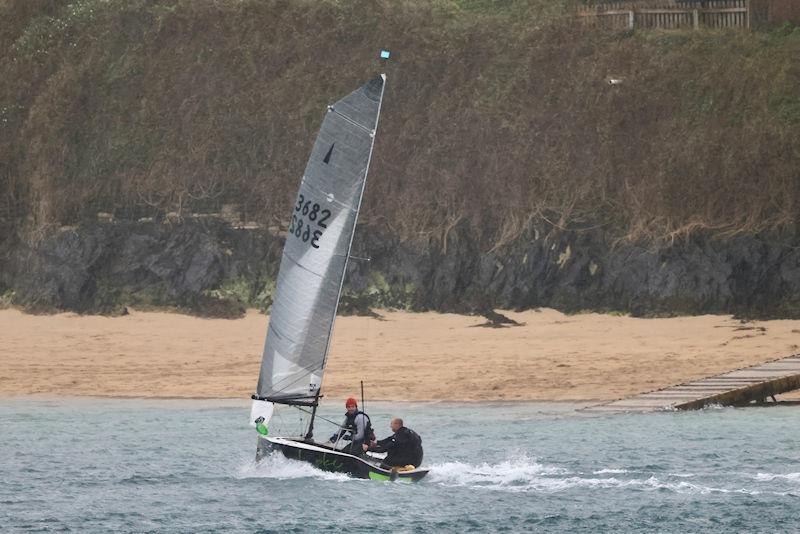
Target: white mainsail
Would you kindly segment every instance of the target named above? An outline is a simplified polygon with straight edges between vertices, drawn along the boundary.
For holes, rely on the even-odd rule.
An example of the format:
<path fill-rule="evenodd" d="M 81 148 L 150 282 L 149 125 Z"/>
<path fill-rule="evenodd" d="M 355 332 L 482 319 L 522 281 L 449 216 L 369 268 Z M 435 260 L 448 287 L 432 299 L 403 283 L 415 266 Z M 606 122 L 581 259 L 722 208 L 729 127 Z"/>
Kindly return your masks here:
<path fill-rule="evenodd" d="M 335 317 L 374 142 L 386 79 L 384 75 L 380 75 L 328 108 L 308 162 L 293 209 L 278 275 L 257 389 L 256 402 L 263 401 L 291 404 L 315 404 L 318 397 Z M 271 414 L 271 407 L 257 407 L 254 402 L 254 416 Z"/>

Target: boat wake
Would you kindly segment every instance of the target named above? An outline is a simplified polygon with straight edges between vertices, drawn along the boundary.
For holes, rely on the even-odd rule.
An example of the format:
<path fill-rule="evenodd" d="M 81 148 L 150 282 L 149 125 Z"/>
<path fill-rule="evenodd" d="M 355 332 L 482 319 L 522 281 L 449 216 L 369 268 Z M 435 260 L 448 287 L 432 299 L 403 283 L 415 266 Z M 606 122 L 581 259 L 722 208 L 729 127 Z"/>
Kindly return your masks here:
<path fill-rule="evenodd" d="M 494 464 L 483 463 L 478 466 L 460 462 L 450 462 L 432 465 L 427 481 L 447 486 L 467 486 L 490 489 L 505 489 L 513 491 L 520 491 L 540 489 L 545 489 L 568 474 L 564 469 L 541 464 L 523 455 L 523 457 Z"/>
<path fill-rule="evenodd" d="M 605 468 L 585 473 L 571 471 L 562 467 L 548 466 L 524 456 L 517 459 L 504 461 L 496 464 L 483 463 L 475 465 L 459 462 L 450 462 L 432 465 L 426 482 L 451 487 L 468 487 L 478 489 L 514 492 L 535 492 L 552 493 L 574 489 L 589 488 L 603 490 L 628 489 L 636 491 L 666 491 L 682 494 L 704 495 L 709 494 L 737 494 L 756 495 L 766 493 L 780 495 L 787 494 L 772 487 L 754 487 L 743 479 L 716 480 L 708 485 L 694 479 L 697 475 L 690 473 L 658 473 L 612 468 Z M 774 475 L 760 474 L 755 477 L 756 481 L 787 480 L 792 482 L 800 480 L 799 472 L 786 475 Z"/>
<path fill-rule="evenodd" d="M 800 472 L 796 473 L 780 474 L 759 473 L 755 476 L 755 480 L 764 482 L 779 481 L 784 481 L 800 483 Z"/>
<path fill-rule="evenodd" d="M 592 488 L 598 490 L 630 489 L 636 491 L 666 491 L 681 494 L 705 495 L 710 494 L 734 494 L 757 495 L 761 494 L 796 495 L 796 490 L 774 487 L 775 482 L 793 485 L 800 482 L 800 473 L 778 474 L 759 473 L 745 476 L 751 483 L 741 479 L 722 481 L 716 480 L 711 486 L 694 479 L 700 475 L 689 473 L 660 473 L 614 468 L 604 468 L 585 473 L 543 464 L 525 455 L 493 464 L 488 463 L 472 464 L 461 462 L 447 462 L 429 465 L 430 473 L 421 483 L 446 487 L 460 487 L 494 491 L 552 493 L 574 489 Z M 278 454 L 272 454 L 260 462 L 246 461 L 239 469 L 236 476 L 241 479 L 260 478 L 281 480 L 310 478 L 333 481 L 359 481 L 342 473 L 334 473 L 323 471 L 305 462 L 288 459 Z M 774 483 L 763 488 L 759 483 Z"/>
<path fill-rule="evenodd" d="M 240 467 L 236 478 L 246 479 L 251 478 L 268 478 L 281 480 L 307 478 L 314 478 L 322 480 L 328 480 L 341 481 L 356 480 L 343 473 L 335 473 L 323 471 L 306 462 L 289 459 L 280 454 L 271 454 L 259 462 L 249 461 Z"/>

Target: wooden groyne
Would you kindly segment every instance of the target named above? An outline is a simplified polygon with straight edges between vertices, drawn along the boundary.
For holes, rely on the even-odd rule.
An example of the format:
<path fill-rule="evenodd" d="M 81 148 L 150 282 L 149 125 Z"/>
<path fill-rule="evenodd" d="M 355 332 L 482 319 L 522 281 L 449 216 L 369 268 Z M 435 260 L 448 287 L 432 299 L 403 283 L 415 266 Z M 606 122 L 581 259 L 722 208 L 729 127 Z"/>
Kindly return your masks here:
<path fill-rule="evenodd" d="M 600 2 L 588 4 L 577 10 L 577 16 L 586 23 L 610 29 L 625 29 L 632 30 L 638 28 L 683 29 L 718 28 L 751 28 L 751 20 L 754 14 L 754 7 L 759 2 L 752 0 L 710 0 L 703 2 L 672 0 L 623 0 L 614 2 Z"/>
<path fill-rule="evenodd" d="M 796 0 L 622 0 L 606 1 L 584 0 L 576 10 L 577 17 L 586 25 L 608 29 L 631 30 L 640 28 L 653 29 L 744 28 L 748 29 L 779 26 L 786 23 L 800 25 L 800 2 Z"/>
<path fill-rule="evenodd" d="M 610 402 L 588 407 L 583 411 L 598 412 L 644 412 L 664 410 L 688 410 L 699 409 L 711 405 L 734 406 L 743 406 L 753 403 L 762 403 L 775 396 L 800 388 L 800 353 L 788 357 L 745 368 L 738 369 L 730 372 L 657 390 Z"/>

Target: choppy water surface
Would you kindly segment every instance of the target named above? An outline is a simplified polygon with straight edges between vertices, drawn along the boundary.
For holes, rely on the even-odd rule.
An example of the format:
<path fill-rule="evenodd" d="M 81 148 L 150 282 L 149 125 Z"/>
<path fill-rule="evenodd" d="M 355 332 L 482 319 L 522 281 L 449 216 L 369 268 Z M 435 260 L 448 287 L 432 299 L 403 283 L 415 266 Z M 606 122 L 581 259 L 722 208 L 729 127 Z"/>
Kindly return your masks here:
<path fill-rule="evenodd" d="M 363 481 L 321 472 L 308 465 L 275 457 L 257 466 L 253 462 L 255 432 L 246 425 L 250 407 L 242 403 L 217 401 L 45 400 L 0 400 L 0 531 L 151 532 L 414 532 L 621 531 L 695 532 L 702 531 L 791 532 L 800 528 L 800 407 L 705 410 L 701 412 L 589 417 L 574 413 L 572 406 L 535 404 L 519 405 L 371 404 L 368 408 L 380 437 L 385 436 L 390 415 L 400 415 L 423 436 L 430 476 L 418 485 Z M 328 405 L 322 414 L 339 419 L 342 409 Z"/>

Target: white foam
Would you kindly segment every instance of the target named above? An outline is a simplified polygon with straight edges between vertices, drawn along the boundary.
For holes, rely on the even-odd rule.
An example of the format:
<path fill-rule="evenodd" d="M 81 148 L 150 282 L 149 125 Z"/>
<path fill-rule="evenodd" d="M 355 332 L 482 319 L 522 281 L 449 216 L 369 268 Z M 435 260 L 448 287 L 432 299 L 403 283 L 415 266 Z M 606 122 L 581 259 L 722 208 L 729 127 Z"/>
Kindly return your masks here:
<path fill-rule="evenodd" d="M 545 492 L 556 492 L 578 487 L 601 488 L 622 487 L 635 482 L 620 480 L 614 477 L 602 478 L 595 477 L 569 476 L 569 471 L 525 460 L 501 462 L 493 465 L 488 464 L 474 465 L 457 462 L 433 465 L 428 476 L 428 481 L 448 486 L 464 486 L 479 489 L 518 492 L 538 491 Z"/>
<path fill-rule="evenodd" d="M 777 474 L 763 473 L 757 473 L 754 478 L 759 481 L 764 481 L 785 480 L 793 482 L 800 482 L 800 473 Z"/>
<path fill-rule="evenodd" d="M 523 457 L 494 464 L 473 465 L 461 462 L 451 462 L 433 465 L 426 481 L 447 486 L 460 486 L 478 489 L 514 492 L 557 492 L 577 488 L 610 489 L 637 488 L 641 491 L 666 490 L 681 494 L 737 493 L 755 495 L 762 493 L 760 490 L 747 488 L 730 488 L 709 486 L 685 480 L 697 476 L 692 473 L 669 473 L 660 478 L 654 475 L 636 476 L 637 472 L 618 468 L 606 468 L 595 471 L 590 475 L 579 473 L 572 473 L 565 469 L 542 464 L 523 456 Z"/>
<path fill-rule="evenodd" d="M 240 467 L 237 474 L 237 478 L 269 478 L 281 480 L 303 478 L 313 478 L 338 481 L 357 480 L 343 473 L 334 473 L 323 471 L 306 462 L 288 459 L 281 454 L 270 454 L 259 462 L 249 461 Z"/>
<path fill-rule="evenodd" d="M 663 478 L 653 475 L 647 478 L 634 476 L 638 472 L 619 468 L 606 468 L 593 471 L 591 476 L 571 472 L 564 468 L 542 464 L 522 454 L 520 457 L 493 464 L 483 463 L 474 465 L 462 462 L 446 462 L 429 466 L 430 472 L 424 482 L 445 486 L 466 487 L 486 490 L 515 492 L 557 492 L 577 488 L 611 489 L 628 488 L 637 488 L 641 491 L 665 490 L 681 494 L 700 495 L 716 493 L 758 495 L 764 493 L 786 496 L 786 492 L 765 492 L 761 489 L 713 487 L 687 481 L 697 475 L 690 473 L 666 473 Z M 237 478 L 269 478 L 278 480 L 308 478 L 336 481 L 353 481 L 358 480 L 341 473 L 331 473 L 320 470 L 308 463 L 289 459 L 280 454 L 271 454 L 260 462 L 242 460 L 243 464 L 238 470 Z M 759 473 L 750 477 L 761 482 L 784 480 L 800 483 L 800 473 L 777 474 Z"/>
<path fill-rule="evenodd" d="M 732 406 L 728 406 L 717 403 L 711 403 L 704 406 L 703 406 L 702 410 L 732 410 L 736 408 Z"/>
<path fill-rule="evenodd" d="M 496 464 L 483 463 L 479 465 L 473 465 L 461 462 L 450 462 L 432 465 L 428 477 L 429 481 L 446 485 L 465 486 L 518 486 L 543 477 L 562 474 L 567 472 L 560 468 L 545 466 L 523 456 L 517 459 L 509 460 Z"/>
<path fill-rule="evenodd" d="M 591 478 L 576 476 L 563 468 L 544 465 L 524 456 L 494 464 L 483 463 L 476 465 L 459 462 L 451 462 L 432 465 L 427 481 L 448 486 L 463 486 L 491 490 L 499 490 L 515 492 L 534 491 L 545 491 L 554 492 L 576 487 L 617 487 L 627 485 L 628 481 L 622 481 L 615 478 Z"/>
<path fill-rule="evenodd" d="M 654 490 L 660 490 L 664 489 L 683 494 L 698 494 L 721 493 L 729 493 L 731 490 L 706 486 L 683 481 L 677 482 L 669 482 L 663 481 L 653 476 L 643 481 L 635 481 L 640 483 L 646 488 Z"/>
<path fill-rule="evenodd" d="M 759 495 L 763 494 L 784 495 L 786 493 L 774 492 L 766 492 L 757 489 L 743 488 L 724 488 L 700 485 L 683 481 L 679 482 L 668 482 L 659 480 L 657 477 L 653 476 L 644 481 L 644 485 L 651 489 L 657 490 L 664 489 L 683 494 L 709 494 L 713 493 L 732 494 Z"/>

